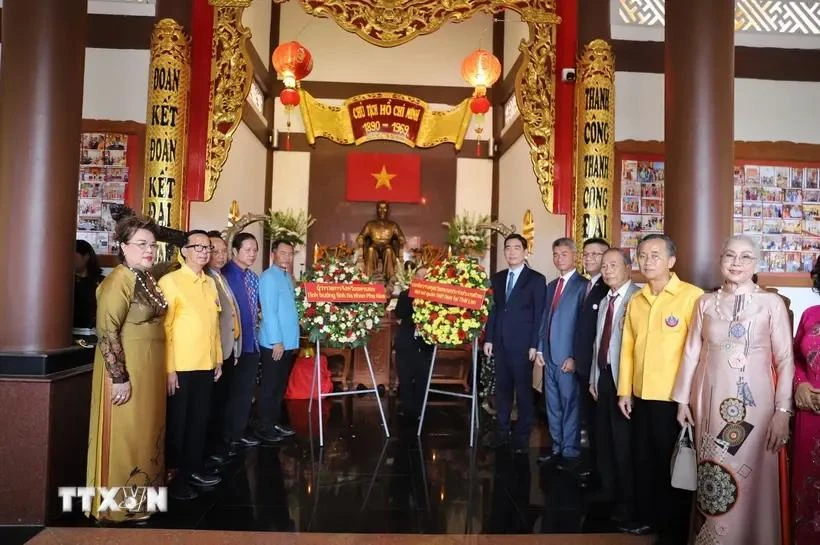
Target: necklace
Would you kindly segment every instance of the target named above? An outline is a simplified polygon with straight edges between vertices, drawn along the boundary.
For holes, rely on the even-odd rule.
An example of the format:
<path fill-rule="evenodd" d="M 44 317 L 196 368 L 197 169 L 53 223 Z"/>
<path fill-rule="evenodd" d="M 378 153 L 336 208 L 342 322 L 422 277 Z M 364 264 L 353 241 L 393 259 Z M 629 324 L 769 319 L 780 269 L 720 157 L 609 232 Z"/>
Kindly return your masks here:
<path fill-rule="evenodd" d="M 724 293 L 722 287 L 718 289 L 714 302 L 715 310 L 719 318 L 730 323 L 730 331 L 736 324 L 742 327 L 742 324 L 738 324 L 738 317 L 741 311 L 753 300 L 754 296 L 760 289 L 757 285 L 752 293 L 736 295 L 738 294 L 730 294 L 734 297 L 732 314 L 731 318 L 723 314 L 720 307 L 720 298 Z M 738 337 L 742 336 L 745 331 L 744 327 L 744 332 L 739 335 L 732 335 Z"/>
<path fill-rule="evenodd" d="M 167 309 L 167 302 L 164 297 L 164 295 L 151 275 L 147 272 L 145 272 L 145 276 L 150 279 L 153 290 L 149 290 L 140 274 L 133 267 L 128 267 L 130 271 L 134 274 L 137 280 L 150 299 L 159 307 L 163 309 Z M 159 297 L 155 296 L 155 292 Z"/>

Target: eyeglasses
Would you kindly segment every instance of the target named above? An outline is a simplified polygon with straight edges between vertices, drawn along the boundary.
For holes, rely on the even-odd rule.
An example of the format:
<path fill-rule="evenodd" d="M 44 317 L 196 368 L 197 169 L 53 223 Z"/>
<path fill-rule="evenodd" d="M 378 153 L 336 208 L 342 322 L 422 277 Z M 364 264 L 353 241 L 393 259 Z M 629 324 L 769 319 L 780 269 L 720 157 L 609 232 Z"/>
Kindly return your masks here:
<path fill-rule="evenodd" d="M 214 246 L 208 245 L 196 244 L 184 246 L 187 249 L 193 249 L 197 252 L 201 253 L 206 252 L 211 252 L 214 250 Z"/>
<path fill-rule="evenodd" d="M 756 258 L 752 255 L 746 254 L 737 255 L 733 253 L 724 253 L 722 256 L 722 261 L 729 264 L 735 263 L 739 261 L 743 266 L 748 266 L 753 264 L 756 262 Z"/>
<path fill-rule="evenodd" d="M 128 242 L 124 244 L 137 246 L 138 248 L 144 252 L 147 250 L 149 250 L 153 252 L 157 251 L 159 245 L 156 243 L 149 243 L 145 241 L 138 242 Z"/>

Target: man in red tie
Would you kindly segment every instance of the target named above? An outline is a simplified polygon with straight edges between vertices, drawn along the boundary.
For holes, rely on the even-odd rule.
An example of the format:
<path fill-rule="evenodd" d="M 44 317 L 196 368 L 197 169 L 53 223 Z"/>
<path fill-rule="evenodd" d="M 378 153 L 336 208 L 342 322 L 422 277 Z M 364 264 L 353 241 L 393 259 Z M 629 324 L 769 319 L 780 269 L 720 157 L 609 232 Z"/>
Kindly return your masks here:
<path fill-rule="evenodd" d="M 553 244 L 553 262 L 560 276 L 547 285 L 547 305 L 542 317 L 536 359 L 537 364 L 545 367 L 544 374 L 545 394 L 550 435 L 552 440 L 551 454 L 539 457 L 539 463 L 561 462 L 563 468 L 573 472 L 578 466 L 580 455 L 579 388 L 575 375 L 575 363 L 574 342 L 576 325 L 586 291 L 587 280 L 575 271 L 576 247 L 571 238 L 559 238 Z"/>
<path fill-rule="evenodd" d="M 597 333 L 593 351 L 593 361 L 589 381 L 589 391 L 596 402 L 596 437 L 598 444 L 596 451 L 596 467 L 600 478 L 601 488 L 594 496 L 594 500 L 604 502 L 615 502 L 612 517 L 622 531 L 636 532 L 639 527 L 634 521 L 634 493 L 630 423 L 618 408 L 617 386 L 623 322 L 629 300 L 641 289 L 631 282 L 631 260 L 628 253 L 613 247 L 604 253 L 602 261 L 602 277 L 609 289 L 599 307 L 597 318 Z"/>

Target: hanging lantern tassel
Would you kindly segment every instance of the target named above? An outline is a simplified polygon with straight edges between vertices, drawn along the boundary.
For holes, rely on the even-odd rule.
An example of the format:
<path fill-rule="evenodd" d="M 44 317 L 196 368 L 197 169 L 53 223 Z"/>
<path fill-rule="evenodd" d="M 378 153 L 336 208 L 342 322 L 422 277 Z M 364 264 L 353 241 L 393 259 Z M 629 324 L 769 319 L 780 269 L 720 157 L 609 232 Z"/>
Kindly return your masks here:
<path fill-rule="evenodd" d="M 489 110 L 491 105 L 489 100 L 484 96 L 476 96 L 471 100 L 470 105 L 471 112 L 476 116 L 476 126 L 475 130 L 476 136 L 476 157 L 480 157 L 480 151 L 481 135 L 483 132 L 483 126 L 485 115 Z"/>
<path fill-rule="evenodd" d="M 284 88 L 280 94 L 280 100 L 285 108 L 287 121 L 286 124 L 286 138 L 285 149 L 289 152 L 291 149 L 290 135 L 291 123 L 291 113 L 294 107 L 299 105 L 300 101 L 300 96 L 297 90 L 293 88 Z"/>

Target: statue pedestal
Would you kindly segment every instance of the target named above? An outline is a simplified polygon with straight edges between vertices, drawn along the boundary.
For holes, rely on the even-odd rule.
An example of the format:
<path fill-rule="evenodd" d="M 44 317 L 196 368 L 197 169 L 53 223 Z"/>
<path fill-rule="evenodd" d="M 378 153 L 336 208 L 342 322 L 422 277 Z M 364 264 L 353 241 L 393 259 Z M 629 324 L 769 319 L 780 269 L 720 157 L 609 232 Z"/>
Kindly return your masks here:
<path fill-rule="evenodd" d="M 392 344 L 394 335 L 393 328 L 396 323 L 392 318 L 384 317 L 378 329 L 373 334 L 369 340 L 368 347 L 376 380 L 376 384 L 388 389 L 390 385 Z M 355 388 L 371 383 L 363 348 L 357 348 L 354 353 L 354 358 L 352 383 Z"/>

